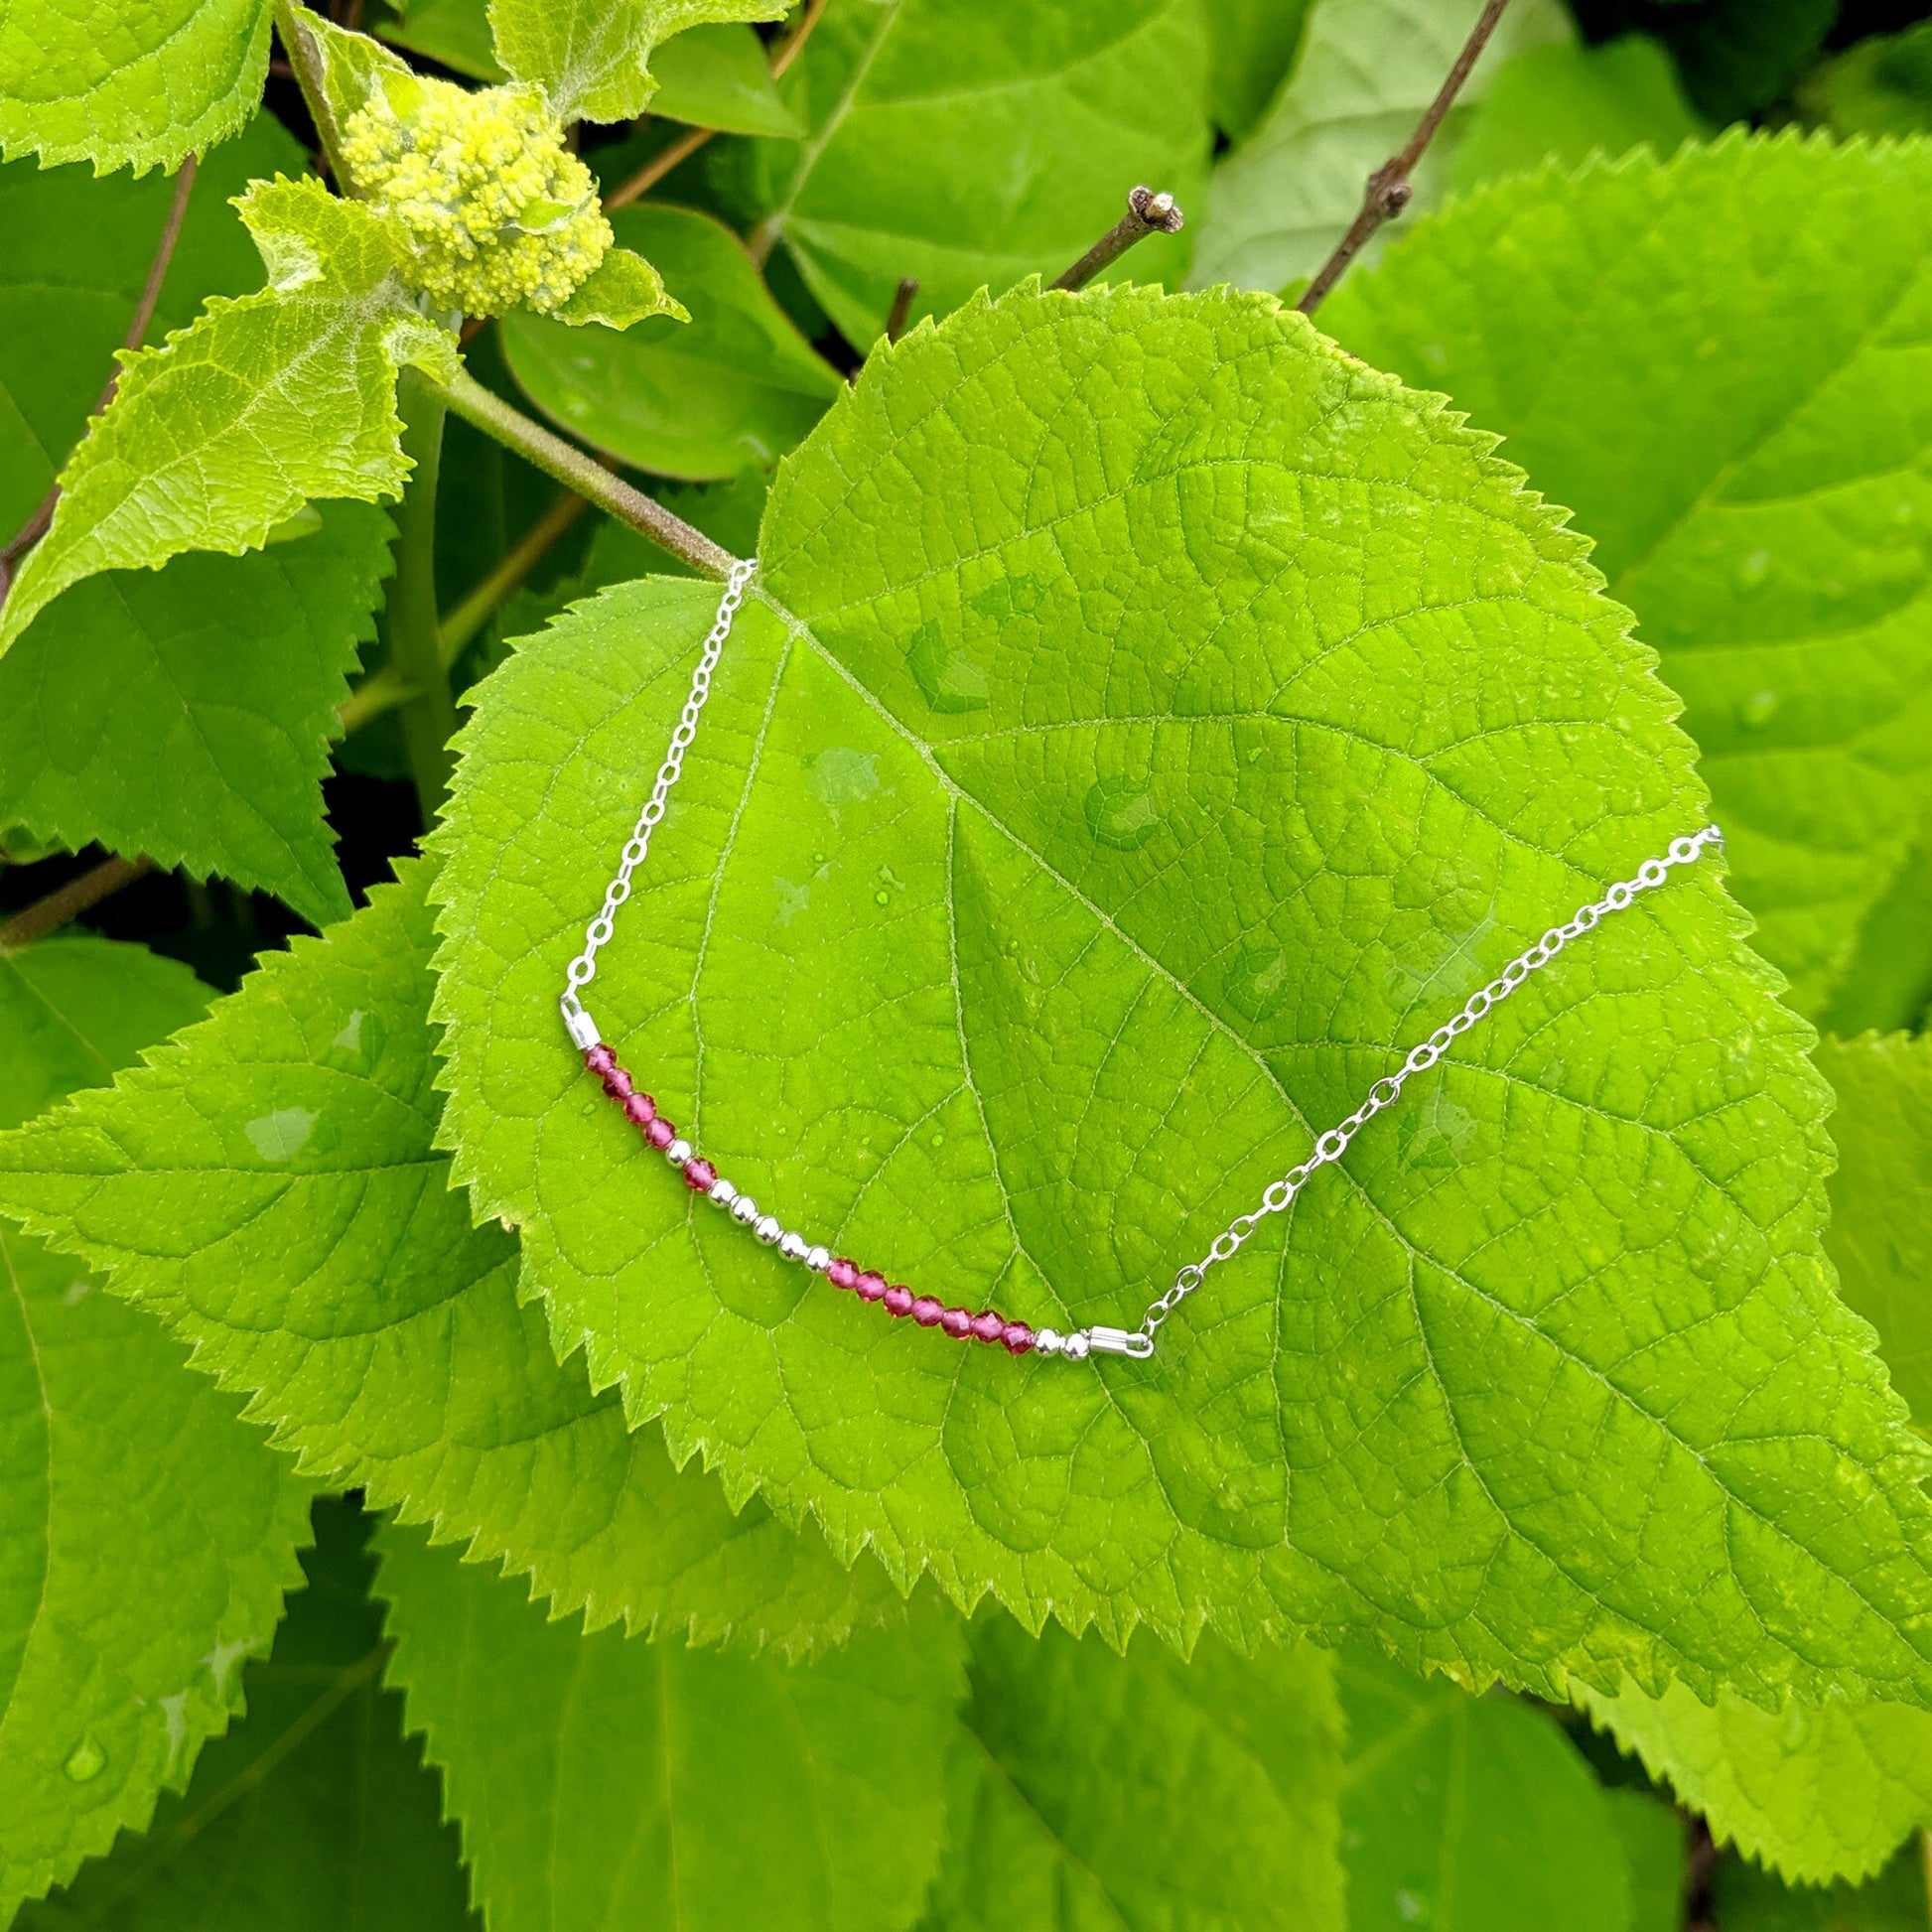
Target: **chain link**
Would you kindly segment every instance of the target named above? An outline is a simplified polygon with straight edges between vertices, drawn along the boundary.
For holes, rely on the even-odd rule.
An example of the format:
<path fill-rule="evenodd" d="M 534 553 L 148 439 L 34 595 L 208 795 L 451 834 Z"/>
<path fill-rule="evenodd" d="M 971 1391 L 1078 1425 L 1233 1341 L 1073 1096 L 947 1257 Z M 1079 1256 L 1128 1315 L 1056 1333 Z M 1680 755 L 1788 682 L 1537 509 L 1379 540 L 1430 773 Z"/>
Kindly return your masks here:
<path fill-rule="evenodd" d="M 607 888 L 602 908 L 586 927 L 584 950 L 569 964 L 566 989 L 559 1002 L 566 1018 L 581 1012 L 580 992 L 595 978 L 597 951 L 612 938 L 616 913 L 629 897 L 631 876 L 647 855 L 651 832 L 665 814 L 667 795 L 680 776 L 684 756 L 695 738 L 698 720 L 709 696 L 712 677 L 757 565 L 755 560 L 740 560 L 733 566 L 692 679 L 685 705 L 648 798 L 623 849 L 619 870 Z"/>
<path fill-rule="evenodd" d="M 1647 860 L 1631 879 L 1611 886 L 1601 898 L 1582 906 L 1566 923 L 1552 928 L 1465 1003 L 1461 1010 L 1411 1050 L 1398 1070 L 1377 1080 L 1355 1112 L 1320 1136 L 1309 1158 L 1270 1185 L 1255 1208 L 1237 1216 L 1215 1239 L 1200 1260 L 1182 1267 L 1168 1291 L 1148 1307 L 1137 1336 L 1146 1344 L 1131 1351 L 1143 1356 L 1152 1352 L 1156 1333 L 1176 1306 L 1199 1287 L 1209 1269 L 1232 1258 L 1264 1219 L 1287 1209 L 1313 1172 L 1340 1159 L 1358 1130 L 1397 1099 L 1409 1077 L 1435 1065 L 1455 1038 L 1466 1033 L 1537 970 L 1551 962 L 1569 942 L 1587 935 L 1607 914 L 1627 908 L 1640 894 L 1664 885 L 1672 868 L 1690 864 L 1710 845 L 1723 845 L 1720 829 L 1711 825 L 1696 834 L 1675 839 L 1664 857 Z"/>

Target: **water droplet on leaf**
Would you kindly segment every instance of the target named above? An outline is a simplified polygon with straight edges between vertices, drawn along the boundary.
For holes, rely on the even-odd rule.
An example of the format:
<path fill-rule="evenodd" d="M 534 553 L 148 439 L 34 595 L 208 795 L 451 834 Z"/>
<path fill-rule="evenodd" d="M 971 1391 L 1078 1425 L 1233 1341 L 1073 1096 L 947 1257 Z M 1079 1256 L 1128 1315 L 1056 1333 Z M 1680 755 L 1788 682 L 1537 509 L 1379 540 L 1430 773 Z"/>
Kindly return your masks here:
<path fill-rule="evenodd" d="M 1734 574 L 1735 588 L 1742 594 L 1761 588 L 1769 576 L 1773 560 L 1769 550 L 1759 549 L 1748 553 L 1737 562 Z"/>
<path fill-rule="evenodd" d="M 106 1754 L 91 1734 L 86 1733 L 66 1761 L 64 1768 L 69 1779 L 76 1783 L 87 1783 L 100 1774 L 106 1763 Z"/>
<path fill-rule="evenodd" d="M 907 647 L 907 664 L 932 710 L 946 715 L 989 708 L 989 687 L 984 669 L 946 641 L 936 621 L 927 621 L 913 632 Z"/>
<path fill-rule="evenodd" d="M 1140 780 L 1122 777 L 1100 779 L 1088 789 L 1084 803 L 1085 817 L 1092 835 L 1102 844 L 1117 850 L 1134 851 L 1146 845 L 1162 826 L 1150 789 Z"/>
<path fill-rule="evenodd" d="M 1760 689 L 1749 696 L 1739 706 L 1739 719 L 1748 728 L 1757 729 L 1769 722 L 1781 703 L 1781 696 L 1776 690 Z"/>
<path fill-rule="evenodd" d="M 307 1144 L 313 1132 L 318 1116 L 312 1109 L 284 1107 L 249 1122 L 245 1129 L 248 1140 L 263 1160 L 276 1163 L 289 1160 Z"/>
<path fill-rule="evenodd" d="M 1283 1007 L 1292 989 L 1287 962 L 1280 948 L 1260 947 L 1245 949 L 1228 968 L 1222 988 L 1228 1004 L 1250 1021 L 1259 1022 L 1270 1018 Z"/>

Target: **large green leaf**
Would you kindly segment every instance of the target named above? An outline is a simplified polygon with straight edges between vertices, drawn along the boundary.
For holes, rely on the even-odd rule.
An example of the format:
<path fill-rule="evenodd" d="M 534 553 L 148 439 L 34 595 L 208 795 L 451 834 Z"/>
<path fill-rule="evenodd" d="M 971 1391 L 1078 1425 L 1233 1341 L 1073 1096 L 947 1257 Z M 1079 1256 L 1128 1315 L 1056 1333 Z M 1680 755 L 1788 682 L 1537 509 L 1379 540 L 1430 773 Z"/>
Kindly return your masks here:
<path fill-rule="evenodd" d="M 1708 1706 L 1680 1685 L 1654 1699 L 1628 1686 L 1616 1698 L 1585 1693 L 1589 1714 L 1706 1819 L 1719 1844 L 1727 1843 L 1794 1879 L 1815 1882 L 1840 1877 L 1863 1879 L 1876 1871 L 1914 1825 L 1932 1824 L 1932 1713 L 1893 1705 L 1790 1705 L 1780 1713 L 1766 1712 L 1728 1695 Z"/>
<path fill-rule="evenodd" d="M 1121 216 L 1125 192 L 1139 181 L 1173 193 L 1191 210 L 1207 148 L 1206 52 L 1196 0 L 1067 0 L 1050 8 L 1022 0 L 835 0 L 782 86 L 811 129 L 805 141 L 762 144 L 758 159 L 760 240 L 786 242 L 813 294 L 852 344 L 868 345 L 883 329 L 901 276 L 919 279 L 913 317 L 949 311 L 984 283 L 1001 292 L 1031 273 L 1057 274 Z M 1175 276 L 1185 265 L 1190 237 L 1144 242 L 1117 274 L 1147 281 Z"/>
<path fill-rule="evenodd" d="M 1349 1932 L 1395 1932 L 1419 1924 L 1443 1932 L 1632 1932 L 1632 1876 L 1617 1825 L 1591 1770 L 1550 1718 L 1507 1698 L 1476 1698 L 1443 1680 L 1426 1681 L 1352 1650 L 1341 1659 L 1338 1682 L 1349 1734 L 1341 1806 Z"/>
<path fill-rule="evenodd" d="M 1441 406 L 1339 354 L 1270 298 L 1122 292 L 986 301 L 879 357 L 778 476 L 760 537 L 764 590 L 732 636 L 697 753 L 594 989 L 605 1034 L 731 1176 L 797 1225 L 949 1298 L 1059 1325 L 1132 1320 L 1149 1296 L 1526 940 L 1704 816 L 1687 742 L 1574 535 Z M 965 1602 L 989 1587 L 1031 1622 L 1370 1632 L 1409 1659 L 1540 1686 L 1676 1672 L 1706 1686 L 1925 1685 L 1925 1456 L 1821 1256 L 1824 1089 L 1708 867 L 1542 973 L 1175 1317 L 1156 1363 L 1020 1361 L 897 1324 L 770 1255 L 677 1184 L 586 1078 L 552 1005 L 678 706 L 716 592 L 659 580 L 585 605 L 482 686 L 442 846 L 442 991 L 454 1134 L 480 1209 L 515 1221 L 558 1336 L 672 1442 L 908 1576 L 928 1566 Z"/>
<path fill-rule="evenodd" d="M 449 1811 L 461 1826 L 475 1893 L 492 1932 L 570 1932 L 593 1927 L 707 1932 L 772 1926 L 891 1932 L 909 1923 L 937 1864 L 943 1826 L 943 1762 L 963 1685 L 961 1628 L 938 1610 L 902 1628 L 867 1636 L 813 1664 L 792 1665 L 554 1623 L 504 1584 L 406 1533 L 384 1532 L 378 1590 L 390 1600 L 391 1680 L 406 1692 L 408 1726 L 425 1734 L 428 1760 L 443 1770 Z"/>
<path fill-rule="evenodd" d="M 1314 0 L 1294 75 L 1251 136 L 1218 163 L 1211 178 L 1194 253 L 1192 280 L 1197 287 L 1225 281 L 1247 288 L 1281 290 L 1312 274 L 1341 237 L 1361 205 L 1366 177 L 1407 141 L 1479 14 L 1482 0 Z M 1414 176 L 1418 207 L 1437 200 L 1459 139 L 1498 67 L 1517 50 L 1569 38 L 1573 32 L 1558 0 L 1521 0 L 1508 11 Z M 1379 238 L 1363 256 L 1374 260 Z"/>
<path fill-rule="evenodd" d="M 544 411 L 579 436 L 637 468 L 691 481 L 728 480 L 753 464 L 767 467 L 801 440 L 845 384 L 780 311 L 736 236 L 708 215 L 664 207 L 619 209 L 612 222 L 619 238 L 655 262 L 690 314 L 690 321 L 646 320 L 621 333 L 576 329 L 526 312 L 509 315 L 500 323 L 506 356 L 519 382 Z"/>
<path fill-rule="evenodd" d="M 657 43 L 701 23 L 769 21 L 782 18 L 792 0 L 489 0 L 489 17 L 498 60 L 511 76 L 543 85 L 561 118 L 610 122 L 631 119 L 649 105 L 656 83 L 646 67 Z"/>
<path fill-rule="evenodd" d="M 271 1656 L 246 1666 L 247 1717 L 206 1751 L 185 1795 L 164 1798 L 146 1837 L 124 1837 L 109 1859 L 86 1867 L 69 1889 L 23 1915 L 16 1932 L 479 1932 L 468 1910 L 455 1830 L 439 1820 L 437 1782 L 401 1731 L 401 1696 L 378 1686 L 387 1651 L 369 1594 L 368 1520 L 338 1499 L 316 1504 L 316 1546 L 303 1557 L 308 1586 L 292 1595 Z"/>
<path fill-rule="evenodd" d="M 713 1479 L 675 1473 L 656 1431 L 626 1433 L 616 1397 L 592 1398 L 579 1365 L 558 1368 L 537 1315 L 514 1301 L 515 1243 L 493 1224 L 475 1230 L 430 1142 L 439 1111 L 428 1024 L 430 938 L 420 864 L 344 927 L 267 960 L 210 1020 L 106 1092 L 0 1145 L 8 1205 L 108 1272 L 110 1287 L 156 1311 L 194 1350 L 195 1363 L 240 1393 L 318 1479 L 352 1486 L 520 1573 L 561 1611 L 588 1604 L 591 1619 L 799 1649 L 901 1614 L 897 1594 L 870 1559 L 852 1573 L 833 1562 L 815 1535 L 793 1536 L 757 1503 L 734 1515 Z"/>
<path fill-rule="evenodd" d="M 1874 1325 L 1893 1380 L 1922 1428 L 1932 1428 L 1932 1037 L 1899 1035 L 1822 1041 L 1817 1060 L 1839 1097 L 1831 1128 L 1840 1156 L 1831 1183 L 1833 1219 L 1826 1239 L 1848 1302 Z"/>
<path fill-rule="evenodd" d="M 81 582 L 44 611 L 0 664 L 0 817 L 77 850 L 92 842 L 272 892 L 318 926 L 350 910 L 322 802 L 329 745 L 388 565 L 389 519 L 362 503 L 330 503 L 317 530 L 237 558 L 193 553 L 176 558 L 160 573 L 117 571 Z"/>
<path fill-rule="evenodd" d="M 1916 1846 L 1903 1849 L 1879 1876 L 1863 1885 L 1840 1883 L 1827 1887 L 1787 1885 L 1760 1867 L 1735 1858 L 1723 1860 L 1713 1876 L 1712 1887 L 1716 1932 L 1926 1932 L 1928 1880 L 1924 1852 Z"/>
<path fill-rule="evenodd" d="M 1207 1932 L 1237 1925 L 1249 1932 L 1339 1932 L 1343 1920 L 1336 1799 L 1341 1728 L 1327 1653 L 1268 1648 L 1245 1660 L 1208 1637 L 1187 1663 L 1143 1641 L 1123 1660 L 1091 1635 L 1080 1641 L 1050 1629 L 1036 1640 L 1002 1616 L 982 1621 L 974 1631 L 968 1703 L 950 1768 L 948 1851 L 923 1920 L 927 1932 L 1004 1932 L 1018 1927 L 1109 1932 Z"/>
<path fill-rule="evenodd" d="M 1855 956 L 1861 926 L 1910 856 L 1932 793 L 1932 145 L 1841 149 L 1787 137 L 1688 150 L 1667 166 L 1639 156 L 1619 168 L 1502 182 L 1421 227 L 1375 275 L 1353 279 L 1323 312 L 1323 325 L 1369 361 L 1447 390 L 1591 535 L 1612 592 L 1633 607 L 1687 712 L 1760 950 L 1791 977 L 1795 1004 L 1816 1013 Z"/>
<path fill-rule="evenodd" d="M 204 1742 L 225 1726 L 240 1704 L 242 1658 L 267 1648 L 305 1530 L 305 1492 L 224 1396 L 184 1368 L 183 1351 L 148 1317 L 96 1293 L 77 1268 L 0 1220 L 0 1922 L 110 1844 L 118 1827 L 143 1828 L 161 1791 L 184 1783 Z M 0 958 L 0 1120 L 19 1121 L 69 1088 L 102 1080 L 143 1045 L 200 1013 L 207 993 L 185 969 L 138 947 L 69 937 Z"/>
<path fill-rule="evenodd" d="M 132 165 L 138 173 L 158 165 L 168 168 L 235 133 L 259 106 L 268 63 L 270 16 L 266 0 L 159 0 L 102 10 L 53 0 L 14 0 L 0 14 L 0 156 L 36 153 L 44 165 L 90 159 L 98 172 Z"/>
<path fill-rule="evenodd" d="M 1920 22 L 1897 33 L 1870 35 L 1811 71 L 1797 93 L 1808 114 L 1827 122 L 1837 133 L 1904 136 L 1932 133 L 1932 22 Z"/>
<path fill-rule="evenodd" d="M 447 377 L 457 366 L 455 339 L 410 306 L 380 222 L 359 205 L 331 196 L 318 182 L 277 180 L 252 187 L 240 207 L 268 266 L 270 286 L 246 297 L 211 301 L 198 322 L 157 348 L 125 356 L 116 395 L 62 473 L 63 494 L 47 534 L 28 555 L 0 612 L 0 652 L 59 592 L 101 570 L 153 567 L 191 548 L 240 552 L 260 545 L 274 527 L 312 498 L 396 496 L 408 475 L 394 399 L 398 365 L 406 361 Z"/>
<path fill-rule="evenodd" d="M 653 70 L 659 83 L 650 110 L 659 117 L 741 134 L 793 137 L 804 133 L 803 122 L 779 95 L 763 42 L 746 26 L 718 22 L 696 26 L 663 44 L 653 55 Z"/>
<path fill-rule="evenodd" d="M 1247 137 L 1295 65 L 1312 0 L 1203 0 L 1210 53 L 1209 107 L 1217 127 L 1236 142 Z"/>

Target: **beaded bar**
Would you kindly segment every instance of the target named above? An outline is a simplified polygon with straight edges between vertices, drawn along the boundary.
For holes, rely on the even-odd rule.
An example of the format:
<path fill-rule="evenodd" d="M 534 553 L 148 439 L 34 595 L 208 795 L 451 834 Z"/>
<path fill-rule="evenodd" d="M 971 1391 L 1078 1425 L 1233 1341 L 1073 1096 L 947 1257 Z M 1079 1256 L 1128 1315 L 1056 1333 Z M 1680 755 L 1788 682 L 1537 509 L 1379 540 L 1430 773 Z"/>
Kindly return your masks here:
<path fill-rule="evenodd" d="M 653 1149 L 663 1153 L 693 1192 L 703 1194 L 785 1258 L 827 1278 L 834 1288 L 853 1293 L 861 1302 L 881 1305 L 891 1316 L 909 1317 L 922 1327 L 936 1327 L 952 1338 L 1000 1345 L 1016 1356 L 1034 1352 L 1069 1355 L 1076 1359 L 1087 1353 L 1083 1335 L 1061 1336 L 1051 1329 L 1036 1330 L 990 1308 L 975 1312 L 913 1292 L 904 1284 L 890 1284 L 884 1275 L 831 1252 L 761 1211 L 684 1139 L 658 1110 L 654 1098 L 638 1089 L 609 1046 L 599 1041 L 584 1046 L 584 1064 Z"/>

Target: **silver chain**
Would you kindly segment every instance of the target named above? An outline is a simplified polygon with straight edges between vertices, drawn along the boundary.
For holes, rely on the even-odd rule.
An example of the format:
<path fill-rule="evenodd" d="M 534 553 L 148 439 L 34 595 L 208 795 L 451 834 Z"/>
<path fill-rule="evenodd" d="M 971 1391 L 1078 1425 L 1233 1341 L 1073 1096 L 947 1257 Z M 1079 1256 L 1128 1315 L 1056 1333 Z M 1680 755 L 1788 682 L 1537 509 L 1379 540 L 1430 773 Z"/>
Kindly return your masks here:
<path fill-rule="evenodd" d="M 1268 1186 L 1256 1208 L 1237 1216 L 1215 1239 L 1202 1259 L 1181 1268 L 1168 1291 L 1148 1307 L 1140 1328 L 1112 1345 L 1112 1351 L 1144 1358 L 1153 1353 L 1157 1331 L 1178 1304 L 1199 1287 L 1210 1267 L 1231 1259 L 1266 1217 L 1286 1210 L 1312 1173 L 1339 1160 L 1358 1131 L 1373 1117 L 1396 1100 L 1408 1078 L 1435 1065 L 1455 1038 L 1471 1030 L 1495 1005 L 1515 991 L 1534 971 L 1551 963 L 1569 942 L 1589 932 L 1605 915 L 1627 908 L 1641 893 L 1663 886 L 1672 868 L 1695 862 L 1709 845 L 1722 845 L 1722 833 L 1715 825 L 1673 841 L 1664 857 L 1648 859 L 1631 879 L 1611 886 L 1602 897 L 1581 907 L 1568 922 L 1552 928 L 1467 1001 L 1461 1010 L 1411 1050 L 1399 1069 L 1377 1081 L 1355 1112 L 1320 1136 L 1309 1158 Z"/>
<path fill-rule="evenodd" d="M 664 816 L 668 793 L 680 776 L 684 755 L 695 739 L 698 720 L 709 696 L 712 677 L 757 565 L 756 559 L 735 561 L 693 676 L 685 705 L 648 798 L 621 853 L 620 868 L 607 889 L 602 908 L 586 927 L 584 948 L 568 967 L 567 987 L 560 1004 L 567 1020 L 582 1011 L 580 993 L 596 976 L 596 953 L 613 937 L 615 914 L 629 897 L 631 875 L 647 856 L 651 832 Z"/>

